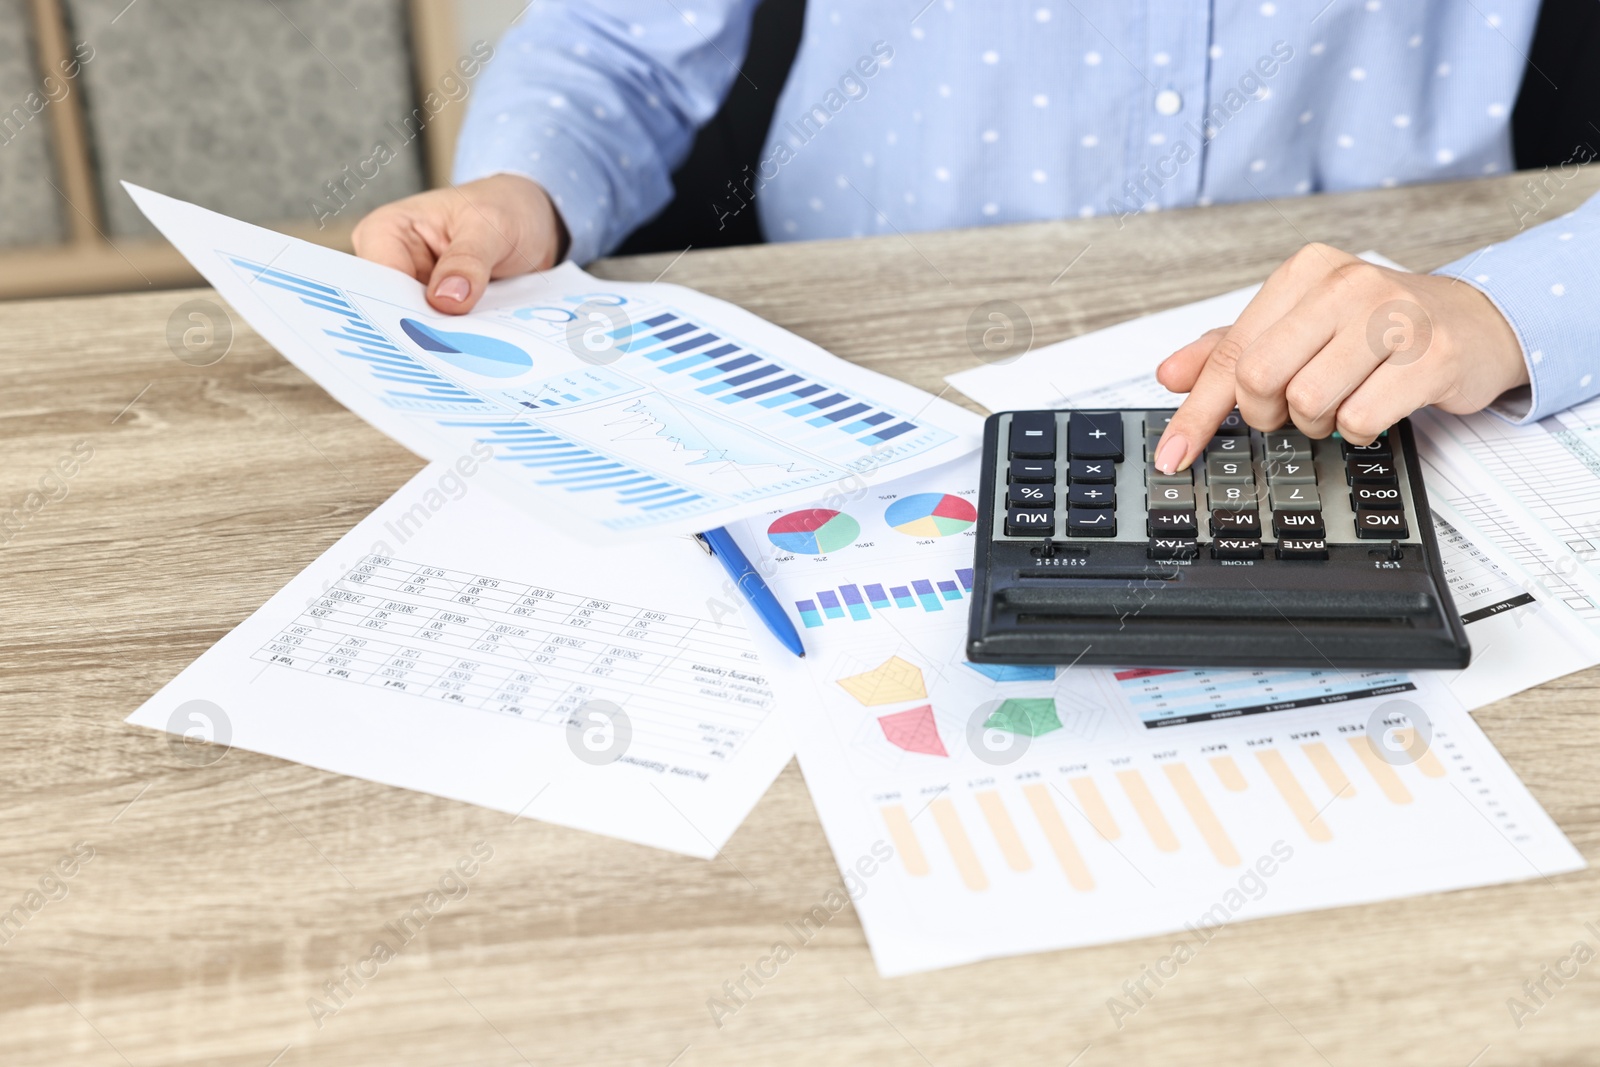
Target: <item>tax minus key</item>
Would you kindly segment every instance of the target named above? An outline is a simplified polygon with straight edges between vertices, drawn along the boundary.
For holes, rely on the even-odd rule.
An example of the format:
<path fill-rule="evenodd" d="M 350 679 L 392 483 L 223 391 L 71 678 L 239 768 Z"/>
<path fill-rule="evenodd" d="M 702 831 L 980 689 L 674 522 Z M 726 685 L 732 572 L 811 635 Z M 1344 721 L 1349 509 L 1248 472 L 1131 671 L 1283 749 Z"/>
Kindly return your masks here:
<path fill-rule="evenodd" d="M 1009 451 L 1012 458 L 1053 458 L 1056 453 L 1056 415 L 1052 412 L 1016 412 L 1011 415 L 1009 438 Z"/>

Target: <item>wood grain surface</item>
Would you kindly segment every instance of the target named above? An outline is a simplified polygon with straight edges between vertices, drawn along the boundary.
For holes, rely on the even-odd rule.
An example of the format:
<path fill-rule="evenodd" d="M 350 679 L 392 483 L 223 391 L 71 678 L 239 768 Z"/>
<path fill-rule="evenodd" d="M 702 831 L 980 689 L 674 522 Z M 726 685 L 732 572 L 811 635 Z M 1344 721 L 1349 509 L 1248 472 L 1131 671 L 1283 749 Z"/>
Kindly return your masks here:
<path fill-rule="evenodd" d="M 217 299 L 201 290 L 0 305 L 0 496 L 8 510 L 45 479 L 50 499 L 13 530 L 0 555 L 0 914 L 45 885 L 51 897 L 17 929 L 0 928 L 0 1063 L 11 1064 L 421 1065 L 1000 1064 L 1455 1065 L 1592 1064 L 1600 1060 L 1600 961 L 1559 987 L 1518 1027 L 1506 1005 L 1581 940 L 1600 949 L 1600 876 L 1596 872 L 1240 924 L 1217 939 L 1119 1030 L 1105 1001 L 1168 949 L 1168 937 L 1005 960 L 890 981 L 876 976 L 854 911 L 844 910 L 737 1014 L 716 1026 L 706 1005 L 839 879 L 798 771 L 791 764 L 716 862 L 697 861 L 233 750 L 208 767 L 185 762 L 166 737 L 121 720 L 399 486 L 422 462 L 342 409 L 235 318 L 227 356 L 204 368 L 174 358 L 168 322 L 186 301 Z M 732 300 L 850 359 L 939 393 L 943 374 L 974 364 L 964 336 L 972 308 L 994 298 L 1023 307 L 1041 344 L 1256 281 L 1308 239 L 1381 252 L 1426 270 L 1514 232 L 1521 175 L 1474 182 L 1109 219 L 610 260 L 594 268 L 608 278 L 675 280 Z M 1600 856 L 1600 672 L 1585 671 L 1479 712 L 1488 734 L 1586 857 Z M 463 898 L 449 905 L 393 960 L 359 986 L 345 978 L 384 930 L 481 841 L 493 851 Z M 318 1025 L 307 1005 L 330 982 L 346 982 L 345 1006 Z M 1563 188 L 1543 222 L 1600 187 L 1587 174 Z M 57 486 L 47 474 L 76 449 L 93 453 Z"/>

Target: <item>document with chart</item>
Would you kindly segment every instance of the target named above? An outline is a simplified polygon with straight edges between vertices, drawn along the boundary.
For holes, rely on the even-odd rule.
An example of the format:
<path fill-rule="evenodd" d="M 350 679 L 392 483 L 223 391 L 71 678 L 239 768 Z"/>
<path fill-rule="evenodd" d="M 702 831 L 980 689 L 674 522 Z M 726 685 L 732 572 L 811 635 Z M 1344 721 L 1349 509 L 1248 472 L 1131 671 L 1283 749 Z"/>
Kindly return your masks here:
<path fill-rule="evenodd" d="M 788 704 L 803 772 L 875 955 L 880 972 L 897 975 L 987 958 L 1173 932 L 1199 944 L 1222 922 L 1538 877 L 1581 868 L 1584 863 L 1436 674 L 1380 671 L 1128 670 L 973 664 L 964 659 L 978 464 L 970 458 L 924 474 L 746 521 L 734 531 L 803 626 L 806 660 L 765 655 L 775 692 Z"/>
<path fill-rule="evenodd" d="M 454 318 L 431 310 L 420 284 L 394 270 L 248 224 L 131 185 L 127 188 L 141 209 L 255 330 L 339 401 L 395 440 L 430 460 L 449 459 L 479 445 L 494 452 L 483 482 L 531 516 L 581 536 L 619 539 L 701 531 L 768 508 L 821 496 L 829 485 L 868 470 L 906 474 L 960 456 L 979 444 L 957 428 L 959 408 L 910 386 L 846 362 L 732 304 L 671 284 L 602 281 L 567 263 L 544 273 L 494 282 L 473 314 Z"/>
<path fill-rule="evenodd" d="M 777 721 L 772 684 L 745 630 L 747 612 L 719 566 L 688 537 L 666 538 L 639 553 L 584 544 L 532 525 L 479 482 L 488 461 L 486 450 L 429 466 L 132 715 L 128 722 L 214 742 L 183 749 L 186 758 L 210 762 L 230 745 L 325 769 L 695 856 L 713 857 L 787 762 L 793 747 Z"/>

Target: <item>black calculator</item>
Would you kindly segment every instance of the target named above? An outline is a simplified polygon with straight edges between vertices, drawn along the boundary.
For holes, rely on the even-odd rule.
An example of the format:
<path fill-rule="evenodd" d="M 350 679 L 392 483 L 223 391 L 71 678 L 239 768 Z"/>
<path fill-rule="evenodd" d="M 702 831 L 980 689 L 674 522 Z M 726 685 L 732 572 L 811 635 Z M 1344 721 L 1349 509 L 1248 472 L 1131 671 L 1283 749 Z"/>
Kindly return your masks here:
<path fill-rule="evenodd" d="M 1153 466 L 1156 445 L 1173 413 L 1169 410 L 1009 411 L 987 419 L 967 656 L 977 663 L 1405 669 L 1466 667 L 1471 650 L 1444 577 L 1409 419 L 1401 421 L 1368 446 L 1334 438 L 1313 440 L 1291 428 L 1264 434 L 1232 412 L 1190 469 L 1167 476 Z"/>

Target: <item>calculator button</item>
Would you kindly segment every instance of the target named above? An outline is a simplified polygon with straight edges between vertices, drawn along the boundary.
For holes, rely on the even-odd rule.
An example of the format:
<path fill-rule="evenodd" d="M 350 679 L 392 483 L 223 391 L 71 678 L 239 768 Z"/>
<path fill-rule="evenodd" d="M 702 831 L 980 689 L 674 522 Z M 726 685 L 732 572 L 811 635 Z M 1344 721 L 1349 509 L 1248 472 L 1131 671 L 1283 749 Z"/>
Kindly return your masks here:
<path fill-rule="evenodd" d="M 1212 542 L 1212 556 L 1216 559 L 1240 559 L 1257 560 L 1263 558 L 1263 548 L 1259 538 L 1237 537 L 1217 537 Z"/>
<path fill-rule="evenodd" d="M 1070 485 L 1068 491 L 1068 503 L 1071 508 L 1106 508 L 1115 506 L 1115 487 L 1111 485 L 1075 482 Z"/>
<path fill-rule="evenodd" d="M 1362 456 L 1354 456 L 1346 461 L 1347 480 L 1352 484 L 1387 485 L 1397 485 L 1397 470 L 1391 457 L 1373 458 Z"/>
<path fill-rule="evenodd" d="M 1198 535 L 1197 514 L 1192 508 L 1177 510 L 1152 510 L 1147 513 L 1147 534 L 1152 537 L 1165 537 L 1194 538 Z"/>
<path fill-rule="evenodd" d="M 1101 484 L 1114 483 L 1116 479 L 1116 464 L 1110 459 L 1093 459 L 1091 460 L 1072 460 L 1068 467 L 1068 477 L 1071 482 Z"/>
<path fill-rule="evenodd" d="M 1251 439 L 1247 436 L 1225 436 L 1220 434 L 1211 440 L 1206 450 L 1208 458 L 1214 456 L 1225 456 L 1249 458 L 1251 454 Z"/>
<path fill-rule="evenodd" d="M 1217 435 L 1234 436 L 1248 435 L 1249 427 L 1237 410 L 1228 413 L 1216 431 Z"/>
<path fill-rule="evenodd" d="M 1379 437 L 1368 445 L 1354 445 L 1347 441 L 1342 442 L 1343 454 L 1347 459 L 1356 456 L 1372 458 L 1392 458 L 1392 451 L 1387 437 Z"/>
<path fill-rule="evenodd" d="M 1165 431 L 1175 413 L 1175 410 L 1153 410 L 1144 412 L 1143 417 L 1144 433 L 1159 435 Z"/>
<path fill-rule="evenodd" d="M 1228 536 L 1239 537 L 1260 538 L 1261 534 L 1259 515 L 1256 511 L 1217 509 L 1211 512 L 1211 532 L 1214 537 Z"/>
<path fill-rule="evenodd" d="M 1240 509 L 1244 508 L 1255 509 L 1258 504 L 1257 488 L 1253 482 L 1248 484 L 1239 484 L 1225 483 L 1211 486 L 1207 489 L 1212 508 Z"/>
<path fill-rule="evenodd" d="M 1148 558 L 1162 560 L 1189 560 L 1197 558 L 1199 551 L 1198 542 L 1192 538 L 1181 538 L 1151 537 L 1147 551 Z"/>
<path fill-rule="evenodd" d="M 1070 416 L 1068 424 L 1068 442 L 1071 458 L 1108 459 L 1120 462 L 1124 455 L 1124 439 L 1121 412 L 1087 412 L 1075 411 Z"/>
<path fill-rule="evenodd" d="M 1111 509 L 1074 508 L 1068 510 L 1068 535 L 1074 536 L 1115 537 L 1117 526 L 1115 512 Z"/>
<path fill-rule="evenodd" d="M 1288 538 L 1321 538 L 1325 536 L 1325 529 L 1323 517 L 1320 511 L 1274 510 L 1272 517 L 1272 525 L 1274 536 L 1281 539 Z"/>
<path fill-rule="evenodd" d="M 1320 510 L 1322 506 L 1318 490 L 1315 485 L 1294 483 L 1281 483 L 1271 485 L 1269 489 L 1270 508 L 1274 511 L 1311 510 Z"/>
<path fill-rule="evenodd" d="M 1008 503 L 1013 508 L 1053 508 L 1055 504 L 1055 490 L 1053 485 L 1040 485 L 1020 483 L 1009 486 Z"/>
<path fill-rule="evenodd" d="M 1403 505 L 1398 485 L 1380 486 L 1356 485 L 1352 492 L 1352 506 L 1357 510 L 1400 510 Z"/>
<path fill-rule="evenodd" d="M 1304 434 L 1288 431 L 1277 431 L 1265 436 L 1265 450 L 1268 458 L 1282 460 L 1308 460 L 1311 456 L 1311 442 Z"/>
<path fill-rule="evenodd" d="M 1281 560 L 1304 559 L 1325 560 L 1329 558 L 1326 541 L 1319 538 L 1280 539 L 1275 550 L 1276 558 Z"/>
<path fill-rule="evenodd" d="M 1010 509 L 1007 513 L 1005 523 L 1005 534 L 1012 536 L 1051 535 L 1054 530 L 1054 512 L 1048 509 Z"/>
<path fill-rule="evenodd" d="M 1148 501 L 1147 506 L 1148 510 L 1167 509 L 1192 509 L 1195 505 L 1195 492 L 1191 485 L 1151 485 L 1148 489 Z"/>
<path fill-rule="evenodd" d="M 1009 469 L 1009 481 L 1013 483 L 1055 483 L 1055 465 L 1053 461 L 1045 460 L 1012 460 Z"/>
<path fill-rule="evenodd" d="M 1206 463 L 1207 480 L 1211 483 L 1238 482 L 1254 482 L 1254 474 L 1247 456 L 1233 457 L 1222 455 L 1212 455 L 1207 458 Z"/>
<path fill-rule="evenodd" d="M 1161 434 L 1157 433 L 1150 433 L 1145 436 L 1145 458 L 1149 461 L 1153 463 L 1158 451 L 1158 447 L 1161 439 Z"/>
<path fill-rule="evenodd" d="M 1017 412 L 1012 414 L 1009 445 L 1011 457 L 1034 458 L 1052 458 L 1056 452 L 1056 418 L 1053 412 Z"/>
<path fill-rule="evenodd" d="M 1192 486 L 1194 477 L 1192 467 L 1169 474 L 1160 471 L 1153 464 L 1147 464 L 1145 477 L 1147 484 L 1151 486 L 1162 485 L 1177 485 Z"/>
<path fill-rule="evenodd" d="M 1356 535 L 1362 539 L 1402 539 L 1410 536 L 1403 512 L 1394 511 L 1378 511 L 1358 510 L 1355 515 Z"/>
<path fill-rule="evenodd" d="M 1289 483 L 1314 484 L 1316 477 L 1314 465 L 1309 460 L 1297 460 L 1285 461 L 1269 458 L 1263 465 L 1269 484 Z"/>

